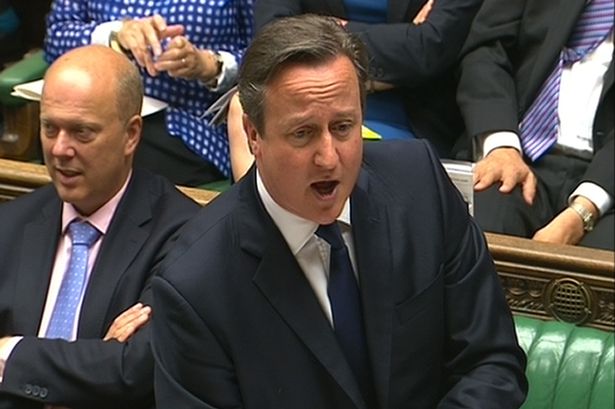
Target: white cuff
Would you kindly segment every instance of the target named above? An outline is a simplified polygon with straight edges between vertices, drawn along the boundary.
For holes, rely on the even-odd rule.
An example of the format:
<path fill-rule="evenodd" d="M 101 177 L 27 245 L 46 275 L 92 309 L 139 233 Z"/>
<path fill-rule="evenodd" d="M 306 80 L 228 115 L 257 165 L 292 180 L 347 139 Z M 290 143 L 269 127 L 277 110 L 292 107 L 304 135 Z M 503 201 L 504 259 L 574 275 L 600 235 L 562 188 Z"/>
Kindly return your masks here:
<path fill-rule="evenodd" d="M 13 336 L 0 350 L 0 383 L 2 383 L 4 375 L 5 365 L 9 357 L 16 345 L 20 342 L 23 337 L 21 336 Z"/>
<path fill-rule="evenodd" d="M 91 34 L 91 44 L 97 44 L 107 46 L 109 46 L 109 39 L 111 32 L 118 32 L 122 27 L 123 21 L 119 20 L 102 23 L 98 25 L 94 29 Z"/>
<path fill-rule="evenodd" d="M 603 188 L 596 184 L 591 182 L 582 182 L 573 192 L 568 199 L 568 205 L 578 196 L 582 196 L 591 201 L 598 209 L 600 215 L 602 215 L 613 207 L 613 199 Z"/>
<path fill-rule="evenodd" d="M 216 87 L 208 87 L 209 90 L 213 92 L 225 92 L 235 85 L 238 73 L 239 65 L 235 56 L 229 52 L 223 51 L 217 51 L 217 52 L 222 60 L 222 68 L 220 74 L 214 78 L 216 81 Z"/>
<path fill-rule="evenodd" d="M 488 134 L 484 134 L 478 137 L 477 146 L 482 147 L 482 152 L 478 152 L 477 160 L 481 159 L 489 154 L 493 149 L 504 147 L 509 147 L 517 149 L 520 153 L 522 151 L 519 138 L 516 133 L 508 131 L 499 131 Z"/>

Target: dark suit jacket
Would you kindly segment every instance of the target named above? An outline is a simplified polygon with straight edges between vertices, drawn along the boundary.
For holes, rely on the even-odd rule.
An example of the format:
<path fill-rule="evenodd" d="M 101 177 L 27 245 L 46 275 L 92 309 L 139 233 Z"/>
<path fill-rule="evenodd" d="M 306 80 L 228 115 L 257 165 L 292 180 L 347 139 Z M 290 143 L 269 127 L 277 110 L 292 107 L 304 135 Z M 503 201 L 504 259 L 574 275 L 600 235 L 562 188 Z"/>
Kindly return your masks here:
<path fill-rule="evenodd" d="M 482 234 L 468 215 L 467 208 L 426 143 L 415 140 L 367 144 L 363 167 L 351 198 L 351 216 L 366 330 L 375 387 L 380 408 L 494 408 L 516 408 L 525 397 L 524 354 L 518 347 L 511 317 Z M 153 350 L 156 362 L 155 387 L 158 409 L 194 408 L 367 409 L 333 332 L 309 284 L 281 234 L 266 212 L 256 191 L 254 168 L 249 175 L 204 209 L 185 228 L 154 282 Z"/>
<path fill-rule="evenodd" d="M 463 124 L 455 102 L 456 81 L 454 73 L 457 68 L 459 54 L 474 17 L 483 0 L 436 0 L 426 23 L 417 26 L 409 23 L 427 0 L 389 0 L 387 23 L 373 24 L 351 21 L 346 26 L 349 31 L 356 34 L 366 45 L 370 58 L 369 74 L 372 79 L 391 83 L 400 88 L 406 99 L 408 116 L 417 135 L 431 141 L 442 156 L 446 156 L 463 129 Z M 323 14 L 348 19 L 343 0 L 258 0 L 255 5 L 255 25 L 257 29 L 275 18 L 304 13 Z"/>
<path fill-rule="evenodd" d="M 525 1 L 487 0 L 477 15 L 471 32 L 464 47 L 458 95 L 458 100 L 465 122 L 469 140 L 483 133 L 504 130 L 518 133 L 518 124 L 536 97 L 541 86 L 552 70 L 560 52 L 567 40 L 585 3 L 585 0 L 529 0 Z M 593 135 L 595 156 L 584 178 L 598 184 L 615 197 L 613 177 L 615 170 L 613 159 L 614 151 L 613 137 L 615 125 L 614 81 L 614 69 L 612 61 L 604 78 L 604 85 L 594 122 Z"/>
<path fill-rule="evenodd" d="M 52 184 L 0 207 L 0 336 L 25 335 L 8 359 L 3 382 L 0 386 L 0 408 L 20 409 L 58 403 L 73 408 L 145 408 L 153 405 L 153 364 L 149 343 L 149 325 L 142 329 L 127 343 L 103 342 L 102 338 L 115 317 L 138 301 L 151 303 L 150 275 L 153 267 L 163 255 L 165 245 L 178 229 L 200 206 L 176 190 L 167 180 L 144 171 L 135 171 L 104 238 L 84 298 L 76 342 L 36 338 L 41 319 L 61 228 L 61 202 Z"/>

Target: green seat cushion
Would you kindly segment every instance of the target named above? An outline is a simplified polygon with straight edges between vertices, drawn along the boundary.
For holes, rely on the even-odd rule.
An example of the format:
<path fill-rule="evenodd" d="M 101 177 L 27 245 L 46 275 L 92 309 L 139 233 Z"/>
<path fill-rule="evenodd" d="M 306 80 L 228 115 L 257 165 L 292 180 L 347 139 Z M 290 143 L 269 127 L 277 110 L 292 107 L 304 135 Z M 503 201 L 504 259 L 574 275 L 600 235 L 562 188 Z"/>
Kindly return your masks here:
<path fill-rule="evenodd" d="M 14 97 L 10 95 L 14 87 L 19 84 L 36 80 L 42 78 L 48 66 L 44 59 L 42 50 L 28 56 L 0 72 L 0 104 L 7 106 L 21 105 L 25 103 L 25 99 Z"/>
<path fill-rule="evenodd" d="M 614 387 L 615 377 L 614 354 L 614 333 L 555 321 L 544 321 L 527 317 L 515 316 L 515 322 L 519 343 L 528 356 L 527 375 L 529 383 L 528 397 L 521 409 L 606 409 L 615 408 Z"/>

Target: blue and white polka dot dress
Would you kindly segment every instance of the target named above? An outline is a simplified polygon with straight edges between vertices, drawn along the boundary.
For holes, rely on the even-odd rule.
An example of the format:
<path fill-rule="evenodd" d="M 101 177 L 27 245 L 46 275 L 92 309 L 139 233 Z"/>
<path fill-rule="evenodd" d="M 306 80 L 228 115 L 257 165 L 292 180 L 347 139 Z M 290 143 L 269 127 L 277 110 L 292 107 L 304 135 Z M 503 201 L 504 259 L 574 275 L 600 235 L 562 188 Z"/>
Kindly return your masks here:
<path fill-rule="evenodd" d="M 45 52 L 47 60 L 51 62 L 70 49 L 90 43 L 92 30 L 100 23 L 128 18 L 136 18 L 159 14 L 165 18 L 168 24 L 184 24 L 186 37 L 197 47 L 230 52 L 240 62 L 244 51 L 252 37 L 253 0 L 54 0 L 47 20 L 47 37 L 45 41 Z M 181 139 L 194 152 L 213 164 L 226 176 L 230 175 L 229 145 L 225 126 L 211 126 L 200 117 L 207 107 L 218 98 L 219 94 L 211 92 L 199 82 L 173 78 L 162 72 L 156 77 L 151 77 L 141 69 L 144 80 L 145 94 L 170 103 L 165 115 L 168 133 Z"/>

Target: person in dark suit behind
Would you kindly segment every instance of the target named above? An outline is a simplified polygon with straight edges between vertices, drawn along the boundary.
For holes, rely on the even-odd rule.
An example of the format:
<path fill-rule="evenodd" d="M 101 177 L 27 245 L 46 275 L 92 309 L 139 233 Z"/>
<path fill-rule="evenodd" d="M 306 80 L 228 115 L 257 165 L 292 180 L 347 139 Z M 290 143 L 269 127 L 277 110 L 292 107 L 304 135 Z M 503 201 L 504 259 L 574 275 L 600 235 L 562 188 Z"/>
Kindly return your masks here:
<path fill-rule="evenodd" d="M 613 250 L 615 237 L 614 206 L 615 190 L 614 143 L 615 115 L 613 77 L 613 2 L 609 0 L 575 0 L 564 2 L 557 0 L 530 0 L 523 2 L 500 0 L 486 0 L 478 14 L 464 49 L 458 93 L 458 100 L 466 125 L 468 136 L 475 148 L 475 218 L 485 230 L 533 238 L 537 240 L 565 244 L 576 244 Z M 604 19 L 595 20 L 592 16 L 604 15 Z"/>
<path fill-rule="evenodd" d="M 200 207 L 163 178 L 131 167 L 134 153 L 141 136 L 142 119 L 139 115 L 143 93 L 139 73 L 126 57 L 104 46 L 88 46 L 68 52 L 51 65 L 46 74 L 41 103 L 41 139 L 46 165 L 54 183 L 0 206 L 0 372 L 0 409 L 16 409 L 52 407 L 89 408 L 147 408 L 153 406 L 153 361 L 150 349 L 149 319 L 151 299 L 150 274 L 177 230 Z M 71 312 L 59 306 L 67 304 L 63 295 L 72 269 L 71 234 L 75 219 L 89 222 L 90 230 L 97 229 L 99 237 L 90 248 L 83 287 L 75 290 Z M 74 313 L 74 320 L 56 320 Z"/>
<path fill-rule="evenodd" d="M 262 30 L 249 47 L 240 72 L 239 93 L 245 112 L 244 123 L 256 164 L 246 176 L 201 211 L 184 229 L 153 280 L 153 339 L 156 402 L 159 409 L 192 408 L 291 408 L 295 409 L 398 408 L 519 408 L 526 394 L 525 357 L 517 342 L 513 323 L 483 236 L 427 142 L 416 140 L 369 143 L 364 148 L 361 136 L 366 57 L 357 40 L 331 18 L 306 15 L 278 20 Z M 327 235 L 339 228 L 343 237 Z"/>

